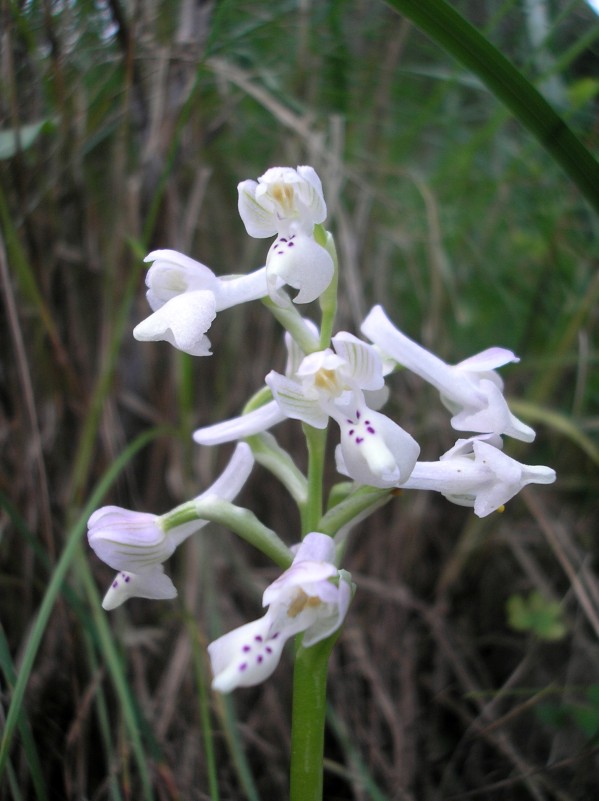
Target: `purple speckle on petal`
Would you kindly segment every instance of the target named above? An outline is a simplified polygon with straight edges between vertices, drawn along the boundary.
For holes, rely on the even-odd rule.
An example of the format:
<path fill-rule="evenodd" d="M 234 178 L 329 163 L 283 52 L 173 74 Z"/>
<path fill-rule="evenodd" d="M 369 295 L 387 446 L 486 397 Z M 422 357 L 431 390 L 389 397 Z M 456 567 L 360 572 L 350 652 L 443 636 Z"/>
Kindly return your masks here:
<path fill-rule="evenodd" d="M 277 633 L 272 634 L 271 639 L 275 639 L 278 638 L 279 634 L 279 632 L 275 632 Z"/>
<path fill-rule="evenodd" d="M 263 637 L 260 635 L 256 635 L 254 638 L 255 641 L 257 642 L 261 642 L 263 641 Z"/>
<path fill-rule="evenodd" d="M 270 646 L 266 646 L 265 650 L 268 654 L 272 654 L 272 648 Z"/>
<path fill-rule="evenodd" d="M 368 426 L 367 429 L 368 433 L 373 434 L 377 433 L 375 431 L 375 430 L 372 426 Z"/>
<path fill-rule="evenodd" d="M 356 418 L 359 420 L 361 416 L 361 414 L 359 410 L 357 410 L 356 413 Z"/>
<path fill-rule="evenodd" d="M 240 672 L 244 672 L 247 668 L 247 663 L 241 663 L 239 666 L 239 670 Z"/>
<path fill-rule="evenodd" d="M 364 440 L 364 438 L 362 437 L 356 437 L 356 444 L 361 444 Z"/>
<path fill-rule="evenodd" d="M 118 582 L 119 581 L 115 580 L 112 585 L 112 588 L 116 589 L 118 586 Z"/>
<path fill-rule="evenodd" d="M 126 575 L 125 575 L 124 579 L 127 584 L 130 581 L 131 577 L 132 576 Z"/>
<path fill-rule="evenodd" d="M 261 655 L 260 654 L 257 658 L 257 663 L 260 664 L 263 662 L 263 656 Z"/>
<path fill-rule="evenodd" d="M 251 650 L 251 646 L 249 645 L 245 645 L 242 647 L 242 651 L 245 653 L 249 652 Z"/>

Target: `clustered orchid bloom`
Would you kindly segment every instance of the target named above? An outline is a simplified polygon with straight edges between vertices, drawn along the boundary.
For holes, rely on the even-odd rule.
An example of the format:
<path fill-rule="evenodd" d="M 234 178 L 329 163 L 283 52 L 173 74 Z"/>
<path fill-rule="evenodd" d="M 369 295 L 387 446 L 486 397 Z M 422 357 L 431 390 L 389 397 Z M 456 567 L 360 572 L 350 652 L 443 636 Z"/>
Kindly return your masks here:
<path fill-rule="evenodd" d="M 128 510 L 117 506 L 105 506 L 93 513 L 88 522 L 88 542 L 100 559 L 118 572 L 111 584 L 103 600 L 103 607 L 108 610 L 118 607 L 130 597 L 138 597 L 150 599 L 169 599 L 177 596 L 177 591 L 171 580 L 164 572 L 163 564 L 183 541 L 206 525 L 207 520 L 197 519 L 169 526 L 173 513 L 161 516 Z M 248 444 L 239 443 L 223 473 L 207 490 L 189 504 L 196 504 L 206 497 L 215 497 L 232 501 L 244 485 L 253 467 L 254 459 Z"/>
<path fill-rule="evenodd" d="M 269 295 L 277 305 L 284 306 L 288 304 L 288 297 L 281 291 L 284 284 L 298 290 L 294 303 L 308 303 L 317 299 L 331 283 L 335 269 L 333 259 L 329 252 L 313 238 L 314 226 L 325 221 L 327 210 L 320 179 L 313 168 L 308 166 L 300 166 L 296 169 L 276 167 L 270 169 L 256 181 L 246 180 L 238 185 L 238 209 L 249 236 L 257 238 L 277 237 L 271 246 L 266 259 L 267 282 Z"/>
<path fill-rule="evenodd" d="M 194 356 L 210 356 L 210 341 L 206 334 L 218 312 L 236 305 L 265 297 L 268 293 L 266 281 L 266 267 L 246 275 L 218 277 L 207 267 L 185 255 L 172 250 L 158 250 L 150 253 L 144 260 L 153 263 L 146 276 L 147 300 L 154 313 L 138 324 L 133 331 L 134 337 L 141 341 L 154 341 L 165 340 L 180 350 Z"/>
<path fill-rule="evenodd" d="M 556 480 L 555 471 L 549 467 L 524 465 L 503 453 L 501 449 L 501 439 L 494 435 L 481 435 L 460 440 L 436 462 L 417 462 L 408 480 L 400 485 L 404 489 L 437 490 L 455 504 L 472 507 L 480 518 L 500 509 L 526 485 L 532 483 L 548 484 Z"/>
<path fill-rule="evenodd" d="M 322 533 L 309 532 L 297 549 L 292 565 L 263 592 L 263 606 L 269 606 L 266 614 L 260 619 L 242 626 L 213 641 L 208 647 L 214 677 L 212 687 L 220 692 L 229 692 L 237 687 L 255 685 L 269 677 L 278 665 L 285 641 L 303 631 L 303 646 L 308 647 L 324 639 L 337 630 L 345 618 L 352 594 L 351 579 L 347 571 L 339 571 L 335 564 L 335 544 L 332 538 Z"/>
<path fill-rule="evenodd" d="M 556 478 L 553 468 L 522 464 L 503 452 L 503 435 L 532 443 L 536 433 L 510 411 L 497 368 L 520 360 L 510 351 L 496 346 L 451 366 L 397 330 L 381 306 L 374 306 L 360 327 L 367 342 L 344 330 L 332 336 L 336 299 L 336 257 L 332 235 L 321 226 L 328 215 L 320 179 L 312 167 L 272 167 L 259 178 L 238 184 L 238 209 L 248 234 L 257 238 L 275 237 L 262 268 L 248 274 L 217 277 L 208 267 L 174 250 L 156 250 L 148 255 L 147 299 L 153 313 L 133 329 L 138 340 L 164 340 L 193 356 L 211 355 L 207 333 L 218 311 L 260 299 L 286 329 L 287 362 L 284 374 L 270 369 L 263 386 L 238 417 L 199 428 L 192 437 L 203 447 L 237 441 L 235 452 L 221 476 L 200 496 L 161 516 L 106 505 L 89 518 L 89 543 L 100 559 L 118 571 L 102 603 L 111 610 L 131 597 L 170 599 L 178 594 L 163 565 L 178 546 L 210 520 L 223 523 L 272 559 L 285 572 L 263 592 L 264 616 L 218 638 L 208 646 L 215 690 L 223 693 L 260 683 L 275 671 L 286 641 L 297 635 L 298 652 L 330 637 L 344 622 L 354 589 L 350 575 L 337 564 L 349 531 L 401 490 L 433 490 L 482 517 L 500 509 L 528 483 L 549 484 Z M 390 394 L 384 379 L 400 365 L 434 385 L 450 414 L 453 429 L 468 433 L 436 461 L 418 461 L 420 447 L 415 438 L 380 410 Z M 253 468 L 254 460 L 281 482 L 297 503 L 304 537 L 293 550 L 249 511 L 233 503 Z M 352 480 L 335 486 L 341 500 L 333 499 L 325 513 L 322 503 L 326 431 L 332 418 L 339 427 L 341 438 L 334 452 L 337 471 Z M 309 448 L 306 475 L 268 430 L 289 420 L 303 422 Z M 285 285 L 297 290 L 295 304 L 320 300 L 321 327 L 301 316 L 284 290 Z"/>
<path fill-rule="evenodd" d="M 450 423 L 456 430 L 483 433 L 505 434 L 527 442 L 534 441 L 535 432 L 515 417 L 510 411 L 503 395 L 503 382 L 494 369 L 510 362 L 519 362 L 518 358 L 509 350 L 496 347 L 488 349 L 453 366 L 448 365 L 436 356 L 407 337 L 391 323 L 381 306 L 375 306 L 363 322 L 361 328 L 362 332 L 389 357 L 398 364 L 407 368 L 438 389 L 443 403 L 454 414 Z"/>

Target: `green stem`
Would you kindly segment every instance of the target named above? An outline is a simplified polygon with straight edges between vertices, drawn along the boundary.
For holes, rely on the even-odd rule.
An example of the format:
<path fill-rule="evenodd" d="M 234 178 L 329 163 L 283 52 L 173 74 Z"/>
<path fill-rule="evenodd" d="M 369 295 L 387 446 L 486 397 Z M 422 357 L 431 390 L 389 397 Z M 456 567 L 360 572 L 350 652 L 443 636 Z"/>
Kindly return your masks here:
<path fill-rule="evenodd" d="M 321 801 L 323 786 L 323 766 L 326 705 L 326 689 L 329 657 L 338 635 L 337 631 L 331 637 L 308 648 L 304 648 L 298 643 L 294 672 L 292 716 L 290 781 L 290 801 Z M 300 634 L 297 642 L 301 642 Z"/>
<path fill-rule="evenodd" d="M 331 233 L 323 230 L 323 234 L 322 241 L 317 235 L 321 226 L 317 226 L 315 230 L 315 237 L 319 243 L 327 250 L 333 259 L 334 267 L 334 274 L 330 285 L 321 296 L 319 300 L 322 315 L 320 341 L 320 348 L 323 349 L 330 347 L 330 345 L 337 308 L 338 286 L 338 259 L 334 239 Z"/>
<path fill-rule="evenodd" d="M 177 527 L 190 522 L 206 520 L 223 525 L 259 550 L 280 567 L 284 569 L 289 567 L 293 557 L 288 548 L 273 530 L 264 525 L 251 511 L 215 496 L 207 495 L 194 500 L 184 503 L 162 517 L 162 521 L 165 531 L 169 531 Z"/>
<path fill-rule="evenodd" d="M 308 503 L 302 507 L 302 537 L 309 532 L 319 530 L 317 526 L 322 516 L 323 502 L 323 485 L 324 463 L 328 429 L 317 429 L 307 424 L 303 426 L 308 450 Z"/>

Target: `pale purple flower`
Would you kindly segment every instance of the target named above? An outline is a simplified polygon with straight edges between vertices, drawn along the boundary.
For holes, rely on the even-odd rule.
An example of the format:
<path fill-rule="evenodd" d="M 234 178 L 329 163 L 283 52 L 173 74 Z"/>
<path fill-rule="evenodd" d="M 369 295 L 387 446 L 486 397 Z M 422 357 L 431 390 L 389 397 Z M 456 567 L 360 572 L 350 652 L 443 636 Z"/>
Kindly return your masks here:
<path fill-rule="evenodd" d="M 169 525 L 169 514 L 160 516 L 148 513 L 131 511 L 117 506 L 105 506 L 93 513 L 88 522 L 88 542 L 99 558 L 111 567 L 118 571 L 103 601 L 104 609 L 113 609 L 131 597 L 162 599 L 175 597 L 177 592 L 171 580 L 164 572 L 163 564 L 183 541 L 207 524 L 207 520 L 197 519 L 177 525 Z M 248 444 L 239 443 L 229 463 L 218 479 L 203 493 L 190 503 L 192 505 L 203 498 L 216 497 L 225 500 L 233 500 L 245 483 L 255 462 Z"/>

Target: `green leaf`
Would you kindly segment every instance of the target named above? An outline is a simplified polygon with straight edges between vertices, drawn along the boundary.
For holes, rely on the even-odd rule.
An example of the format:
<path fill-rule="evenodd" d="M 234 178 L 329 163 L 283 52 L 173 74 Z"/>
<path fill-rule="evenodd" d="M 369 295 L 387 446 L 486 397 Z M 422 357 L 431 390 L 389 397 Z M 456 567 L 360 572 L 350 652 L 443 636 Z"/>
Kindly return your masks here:
<path fill-rule="evenodd" d="M 568 632 L 562 618 L 562 613 L 560 603 L 546 600 L 538 591 L 533 591 L 527 598 L 520 595 L 512 595 L 507 602 L 507 610 L 509 625 L 517 631 L 526 631 L 534 634 L 540 639 L 550 641 L 562 639 Z"/>
<path fill-rule="evenodd" d="M 508 59 L 450 5 L 443 0 L 386 0 L 389 5 L 409 19 L 464 66 L 477 76 L 487 87 L 535 137 L 538 141 L 564 170 L 592 206 L 599 212 L 599 163 L 577 137 L 564 120 L 549 104 L 540 93 Z"/>

